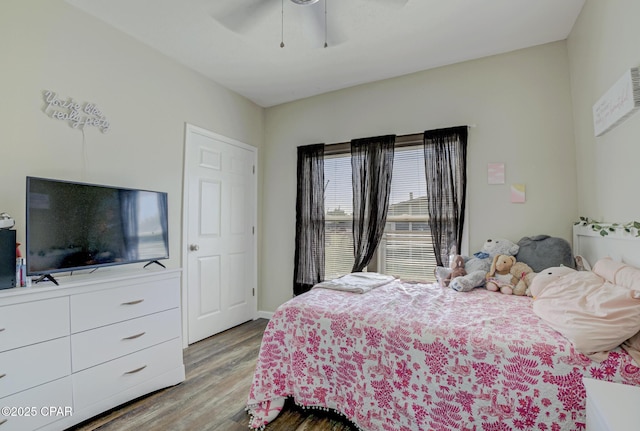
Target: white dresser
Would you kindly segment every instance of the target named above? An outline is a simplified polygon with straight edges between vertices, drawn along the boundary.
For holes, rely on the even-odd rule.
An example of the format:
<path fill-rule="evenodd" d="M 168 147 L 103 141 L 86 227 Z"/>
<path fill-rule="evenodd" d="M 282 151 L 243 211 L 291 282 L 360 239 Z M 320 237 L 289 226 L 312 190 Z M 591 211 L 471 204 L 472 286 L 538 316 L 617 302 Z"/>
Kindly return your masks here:
<path fill-rule="evenodd" d="M 587 378 L 583 378 L 587 396 L 586 407 L 587 422 L 586 431 L 632 431 L 640 429 L 640 421 L 638 413 L 638 406 L 640 406 L 640 387 L 633 386 Z"/>
<path fill-rule="evenodd" d="M 59 431 L 147 393 L 182 382 L 185 376 L 182 353 L 180 295 L 180 270 L 105 271 L 101 274 L 59 277 L 60 287 L 48 283 L 32 287 L 0 290 L 0 410 L 0 431 L 37 430 Z"/>

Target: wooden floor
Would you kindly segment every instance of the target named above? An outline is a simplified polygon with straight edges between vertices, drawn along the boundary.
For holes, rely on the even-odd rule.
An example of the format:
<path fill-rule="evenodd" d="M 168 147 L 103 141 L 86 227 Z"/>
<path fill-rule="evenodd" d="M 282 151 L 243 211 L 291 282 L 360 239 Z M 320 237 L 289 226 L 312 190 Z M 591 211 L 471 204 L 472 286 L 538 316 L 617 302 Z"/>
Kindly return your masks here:
<path fill-rule="evenodd" d="M 148 431 L 152 430 L 179 431 L 247 431 L 250 417 L 244 410 L 263 332 L 268 322 L 265 318 L 244 324 L 189 346 L 184 353 L 186 379 L 183 383 L 141 398 L 72 428 L 77 431 L 99 430 L 104 431 Z M 303 410 L 288 401 L 277 419 L 267 426 L 265 430 L 306 431 L 354 431 L 355 427 L 337 415 L 315 410 Z"/>

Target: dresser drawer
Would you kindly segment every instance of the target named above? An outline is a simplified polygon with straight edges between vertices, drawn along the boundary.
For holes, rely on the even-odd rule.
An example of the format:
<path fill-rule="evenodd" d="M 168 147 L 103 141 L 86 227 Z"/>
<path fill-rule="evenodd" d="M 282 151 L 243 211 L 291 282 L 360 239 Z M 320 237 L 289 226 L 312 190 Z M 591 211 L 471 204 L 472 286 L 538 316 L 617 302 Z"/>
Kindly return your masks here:
<path fill-rule="evenodd" d="M 70 331 L 69 318 L 69 297 L 63 297 L 4 306 L 0 307 L 0 352 L 44 341 L 69 335 Z"/>
<path fill-rule="evenodd" d="M 67 417 L 73 414 L 72 399 L 72 383 L 70 377 L 66 377 L 22 392 L 15 395 L 0 399 L 0 406 L 10 408 L 8 416 L 0 415 L 0 422 L 7 420 L 0 425 L 0 431 L 32 431 L 45 425 Z"/>
<path fill-rule="evenodd" d="M 181 342 L 178 338 L 161 344 L 73 374 L 73 393 L 75 402 L 74 406 L 76 410 L 81 410 L 127 389 L 145 382 L 183 365 Z"/>
<path fill-rule="evenodd" d="M 172 339 L 180 337 L 181 333 L 181 319 L 180 310 L 176 308 L 92 330 L 86 331 L 72 335 L 71 340 L 73 364 L 73 373 L 82 370 Z"/>
<path fill-rule="evenodd" d="M 178 307 L 180 302 L 179 279 L 167 279 L 133 284 L 117 288 L 97 291 L 84 294 L 72 295 L 71 300 L 71 332 L 75 333 L 111 324 Z"/>
<path fill-rule="evenodd" d="M 70 374 L 70 353 L 69 336 L 58 339 L 32 345 L 0 353 L 0 398 L 61 378 Z"/>

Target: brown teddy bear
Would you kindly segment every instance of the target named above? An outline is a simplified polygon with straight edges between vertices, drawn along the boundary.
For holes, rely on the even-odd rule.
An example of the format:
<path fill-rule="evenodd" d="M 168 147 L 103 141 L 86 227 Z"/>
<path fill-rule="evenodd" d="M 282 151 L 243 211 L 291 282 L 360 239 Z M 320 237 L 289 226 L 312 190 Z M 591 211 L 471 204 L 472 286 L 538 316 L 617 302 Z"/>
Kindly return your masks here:
<path fill-rule="evenodd" d="M 511 267 L 516 263 L 516 257 L 503 254 L 494 256 L 490 270 L 486 276 L 486 289 L 492 291 L 500 291 L 501 293 L 509 295 L 513 293 L 512 275 L 510 272 Z"/>
<path fill-rule="evenodd" d="M 531 296 L 529 289 L 531 283 L 536 274 L 530 266 L 523 262 L 518 261 L 513 264 L 510 270 L 512 277 L 511 283 L 514 285 L 513 292 L 514 295 L 527 296 Z"/>
<path fill-rule="evenodd" d="M 463 276 L 467 274 L 464 264 L 464 258 L 460 255 L 455 255 L 451 261 L 450 269 L 452 270 L 443 281 L 445 286 L 448 286 L 451 281 L 455 278 L 459 276 Z"/>

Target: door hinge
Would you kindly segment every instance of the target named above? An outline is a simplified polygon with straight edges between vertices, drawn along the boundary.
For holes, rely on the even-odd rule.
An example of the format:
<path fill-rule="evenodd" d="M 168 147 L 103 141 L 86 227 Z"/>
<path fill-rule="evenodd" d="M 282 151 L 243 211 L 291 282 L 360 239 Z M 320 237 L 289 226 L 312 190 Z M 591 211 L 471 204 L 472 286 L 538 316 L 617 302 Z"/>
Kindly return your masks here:
<path fill-rule="evenodd" d="M 252 226 L 252 234 L 256 235 L 255 234 L 255 226 Z"/>
<path fill-rule="evenodd" d="M 253 164 L 252 169 L 253 174 L 255 174 L 255 164 L 254 166 Z"/>
<path fill-rule="evenodd" d="M 252 296 L 255 296 L 255 288 L 252 288 Z"/>

